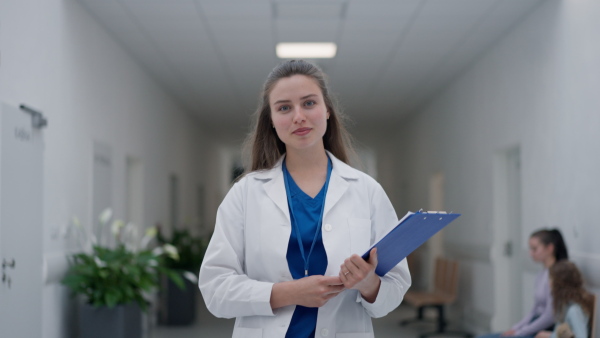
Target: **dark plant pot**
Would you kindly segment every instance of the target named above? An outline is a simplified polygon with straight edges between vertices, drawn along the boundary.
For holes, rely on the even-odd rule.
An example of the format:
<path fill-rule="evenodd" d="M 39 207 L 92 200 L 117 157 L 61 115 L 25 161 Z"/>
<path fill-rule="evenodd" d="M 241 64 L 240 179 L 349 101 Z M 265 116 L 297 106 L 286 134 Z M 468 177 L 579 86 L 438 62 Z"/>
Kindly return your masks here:
<path fill-rule="evenodd" d="M 96 308 L 84 302 L 80 308 L 79 330 L 81 338 L 141 338 L 142 328 L 142 314 L 141 310 L 137 304 L 119 305 L 113 308 L 103 307 Z"/>
<path fill-rule="evenodd" d="M 186 279 L 184 281 L 185 289 L 181 289 L 173 282 L 167 278 L 163 278 L 163 288 L 161 292 L 161 304 L 159 310 L 159 323 L 165 325 L 179 326 L 180 325 L 189 325 L 194 322 L 196 315 L 196 300 L 197 288 L 195 284 Z"/>

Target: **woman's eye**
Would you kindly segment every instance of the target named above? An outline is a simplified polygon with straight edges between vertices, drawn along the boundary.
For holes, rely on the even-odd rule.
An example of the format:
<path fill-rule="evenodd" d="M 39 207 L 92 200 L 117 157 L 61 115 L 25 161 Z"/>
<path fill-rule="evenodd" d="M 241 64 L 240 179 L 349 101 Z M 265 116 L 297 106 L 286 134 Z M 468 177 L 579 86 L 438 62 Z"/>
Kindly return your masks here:
<path fill-rule="evenodd" d="M 278 110 L 281 111 L 288 111 L 290 109 L 289 106 L 285 105 L 281 106 L 280 106 Z"/>
<path fill-rule="evenodd" d="M 316 102 L 311 100 L 312 101 L 309 101 L 305 102 L 305 105 L 308 106 L 314 106 L 312 105 L 316 104 Z"/>

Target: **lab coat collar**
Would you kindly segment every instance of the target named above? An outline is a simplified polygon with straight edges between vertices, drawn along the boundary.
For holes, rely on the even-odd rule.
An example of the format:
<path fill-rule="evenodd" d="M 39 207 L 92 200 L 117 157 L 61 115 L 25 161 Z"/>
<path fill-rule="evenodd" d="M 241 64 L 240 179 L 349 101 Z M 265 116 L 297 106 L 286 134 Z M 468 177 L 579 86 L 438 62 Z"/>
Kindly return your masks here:
<path fill-rule="evenodd" d="M 359 179 L 355 169 L 351 167 L 342 161 L 338 159 L 332 154 L 328 151 L 326 151 L 328 155 L 332 162 L 332 175 L 335 174 L 345 179 Z M 277 162 L 272 169 L 262 170 L 255 173 L 254 178 L 260 180 L 274 180 L 278 175 L 282 176 L 282 171 L 281 167 L 285 156 L 284 154 Z"/>
<path fill-rule="evenodd" d="M 347 190 L 349 185 L 348 180 L 355 180 L 359 178 L 356 170 L 338 159 L 329 152 L 327 153 L 332 162 L 332 172 L 330 180 L 329 188 L 326 195 L 324 215 L 335 205 Z M 288 221 L 290 221 L 289 211 L 287 201 L 282 168 L 281 168 L 285 155 L 278 160 L 275 166 L 271 169 L 257 172 L 254 176 L 255 179 L 265 181 L 264 186 L 265 191 L 270 198 L 281 210 L 285 214 Z"/>

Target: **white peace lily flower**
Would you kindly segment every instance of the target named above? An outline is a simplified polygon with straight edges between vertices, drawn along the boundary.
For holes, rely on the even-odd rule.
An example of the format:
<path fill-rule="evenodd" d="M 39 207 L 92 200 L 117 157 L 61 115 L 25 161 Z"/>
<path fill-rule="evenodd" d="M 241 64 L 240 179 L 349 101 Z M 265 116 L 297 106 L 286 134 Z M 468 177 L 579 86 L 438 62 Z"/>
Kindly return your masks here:
<path fill-rule="evenodd" d="M 137 233 L 137 229 L 134 224 L 135 223 L 129 222 L 126 225 L 123 230 L 124 235 L 133 236 L 135 236 Z"/>
<path fill-rule="evenodd" d="M 74 226 L 77 232 L 76 233 L 77 237 L 80 247 L 86 249 L 88 246 L 88 235 L 86 231 L 83 227 L 78 217 L 74 216 L 73 216 L 71 221 L 71 225 Z"/>
<path fill-rule="evenodd" d="M 157 247 L 153 249 L 152 252 L 154 256 L 159 256 L 163 254 L 164 252 L 163 248 L 161 247 Z"/>
<path fill-rule="evenodd" d="M 196 275 L 188 271 L 184 271 L 182 276 L 188 280 L 193 283 L 197 283 L 198 281 L 198 279 Z"/>
<path fill-rule="evenodd" d="M 156 236 L 158 232 L 156 228 L 157 227 L 151 227 L 146 230 L 145 234 L 140 243 L 140 247 L 141 249 L 145 249 L 148 245 L 151 240 Z"/>
<path fill-rule="evenodd" d="M 95 235 L 91 233 L 89 235 L 89 239 L 91 246 L 93 246 L 97 245 L 97 239 Z"/>
<path fill-rule="evenodd" d="M 158 231 L 156 227 L 151 227 L 147 229 L 145 235 L 146 236 L 153 238 L 157 235 Z"/>
<path fill-rule="evenodd" d="M 123 228 L 121 235 L 121 241 L 125 243 L 126 247 L 131 251 L 136 251 L 137 249 L 137 227 L 135 227 L 134 223 L 130 222 Z"/>
<path fill-rule="evenodd" d="M 77 216 L 73 216 L 72 219 L 72 224 L 79 228 L 83 228 L 82 227 L 81 223 Z"/>
<path fill-rule="evenodd" d="M 176 247 L 170 244 L 165 244 L 163 247 L 168 256 L 175 260 L 179 260 L 179 256 L 178 251 Z"/>
<path fill-rule="evenodd" d="M 103 225 L 107 224 L 108 222 L 112 217 L 113 213 L 111 208 L 106 208 L 101 214 L 99 218 L 100 223 Z"/>
<path fill-rule="evenodd" d="M 125 225 L 125 223 L 121 220 L 116 220 L 112 223 L 111 230 L 111 231 L 114 237 L 117 237 L 119 234 L 121 230 Z"/>
<path fill-rule="evenodd" d="M 94 260 L 95 262 L 98 267 L 106 267 L 106 263 L 104 262 L 96 256 L 95 255 Z"/>

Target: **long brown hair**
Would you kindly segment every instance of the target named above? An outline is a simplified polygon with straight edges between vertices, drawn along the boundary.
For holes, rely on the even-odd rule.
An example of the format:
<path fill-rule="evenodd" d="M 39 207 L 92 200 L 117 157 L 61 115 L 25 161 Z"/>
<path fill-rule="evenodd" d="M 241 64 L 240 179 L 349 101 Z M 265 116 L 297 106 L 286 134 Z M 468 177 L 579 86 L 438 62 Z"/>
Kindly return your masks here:
<path fill-rule="evenodd" d="M 351 138 L 344 125 L 344 116 L 338 108 L 329 90 L 326 80 L 325 75 L 319 67 L 312 63 L 302 60 L 289 60 L 281 63 L 270 72 L 263 86 L 259 101 L 259 105 L 254 115 L 253 130 L 245 141 L 244 150 L 246 157 L 246 172 L 267 169 L 271 169 L 286 151 L 285 144 L 280 140 L 272 126 L 271 113 L 269 98 L 271 91 L 280 79 L 290 77 L 294 75 L 303 75 L 309 77 L 315 81 L 321 90 L 329 116 L 326 132 L 323 137 L 324 147 L 336 157 L 345 163 L 349 163 L 349 156 L 354 152 L 351 145 Z"/>
<path fill-rule="evenodd" d="M 551 283 L 551 292 L 553 299 L 553 303 L 554 311 L 557 321 L 562 322 L 564 318 L 567 308 L 570 303 L 576 303 L 580 305 L 585 313 L 589 316 L 592 312 L 593 308 L 593 296 L 584 287 L 583 276 L 577 267 L 573 262 L 566 260 L 562 260 L 553 264 L 549 269 L 549 276 Z"/>

